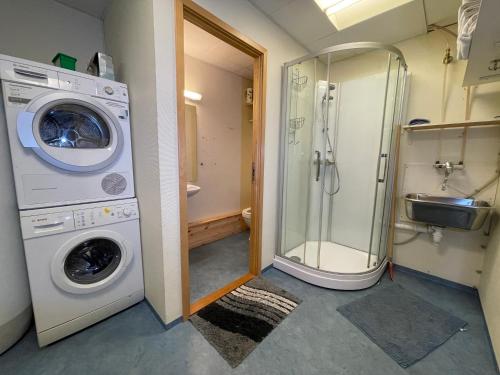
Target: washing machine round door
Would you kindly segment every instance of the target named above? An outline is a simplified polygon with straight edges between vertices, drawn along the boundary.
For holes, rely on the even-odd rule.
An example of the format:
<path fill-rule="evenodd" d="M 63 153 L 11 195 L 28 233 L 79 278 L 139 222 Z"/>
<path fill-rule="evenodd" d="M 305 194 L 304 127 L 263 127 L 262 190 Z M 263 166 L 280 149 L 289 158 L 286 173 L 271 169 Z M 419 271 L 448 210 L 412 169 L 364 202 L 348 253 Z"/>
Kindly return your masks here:
<path fill-rule="evenodd" d="M 39 157 L 57 168 L 73 172 L 89 172 L 101 170 L 115 161 L 122 151 L 123 145 L 123 135 L 118 118 L 106 107 L 89 96 L 72 93 L 56 92 L 36 97 L 28 105 L 25 111 L 18 114 L 17 123 L 18 136 L 23 146 L 32 149 Z"/>
<path fill-rule="evenodd" d="M 133 256 L 133 251 L 129 242 L 124 239 L 121 235 L 115 232 L 103 230 L 94 230 L 75 237 L 66 243 L 56 252 L 51 265 L 51 278 L 58 287 L 70 293 L 83 294 L 95 292 L 111 285 L 118 280 L 125 271 Z"/>

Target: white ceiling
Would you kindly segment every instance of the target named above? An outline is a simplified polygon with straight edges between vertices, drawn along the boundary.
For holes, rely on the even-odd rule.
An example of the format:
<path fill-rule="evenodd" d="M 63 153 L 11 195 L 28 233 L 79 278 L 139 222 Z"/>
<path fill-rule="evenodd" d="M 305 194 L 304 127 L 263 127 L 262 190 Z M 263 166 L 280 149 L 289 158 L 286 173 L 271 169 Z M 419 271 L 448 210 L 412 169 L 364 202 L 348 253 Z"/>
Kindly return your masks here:
<path fill-rule="evenodd" d="M 428 25 L 435 23 L 442 26 L 456 22 L 458 8 L 462 0 L 413 0 L 397 8 L 364 21 L 351 27 L 338 31 L 316 4 L 313 0 L 246 0 L 253 4 L 289 34 L 293 38 L 311 52 L 317 51 L 335 44 L 358 41 L 373 41 L 391 44 L 425 33 Z M 186 30 L 186 53 L 192 56 L 240 75 L 251 77 L 251 67 L 244 54 L 207 33 L 189 24 Z M 98 18 L 103 19 L 107 6 L 114 0 L 54 0 Z"/>
<path fill-rule="evenodd" d="M 88 14 L 95 17 L 102 19 L 104 18 L 105 11 L 107 7 L 113 0 L 54 0 L 63 4 Z"/>
<path fill-rule="evenodd" d="M 248 0 L 264 13 L 307 49 L 312 52 L 317 51 L 335 44 L 359 41 L 373 41 L 391 44 L 425 33 L 429 24 L 436 23 L 440 25 L 444 25 L 456 22 L 458 8 L 462 0 L 413 0 L 401 6 L 340 31 L 338 31 L 316 4 L 313 0 Z"/>
<path fill-rule="evenodd" d="M 253 79 L 253 59 L 240 51 L 190 23 L 185 21 L 185 53 L 193 57 L 201 60 L 225 70 L 250 79 Z M 108 5 L 114 0 L 54 0 L 60 3 L 98 18 L 103 19 Z"/>
<path fill-rule="evenodd" d="M 225 70 L 246 78 L 252 79 L 253 75 L 253 58 L 249 56 L 198 27 L 186 21 L 184 23 L 184 52 L 188 55 Z"/>

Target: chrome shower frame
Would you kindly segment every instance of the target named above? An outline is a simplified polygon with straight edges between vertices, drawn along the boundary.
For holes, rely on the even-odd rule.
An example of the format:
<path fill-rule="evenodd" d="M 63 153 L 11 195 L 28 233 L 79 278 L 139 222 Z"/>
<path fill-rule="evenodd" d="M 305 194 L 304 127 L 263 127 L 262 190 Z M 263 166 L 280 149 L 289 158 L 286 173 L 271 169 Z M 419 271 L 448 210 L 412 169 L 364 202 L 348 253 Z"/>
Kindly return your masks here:
<path fill-rule="evenodd" d="M 365 50 L 366 52 L 384 50 L 396 56 L 400 63 L 403 72 L 399 105 L 395 110 L 394 115 L 398 117 L 393 120 L 393 132 L 397 129 L 397 124 L 401 124 L 403 116 L 403 110 L 406 98 L 407 66 L 404 56 L 400 50 L 392 45 L 375 42 L 355 42 L 341 44 L 326 48 L 314 53 L 311 53 L 286 63 L 282 66 L 282 73 L 280 131 L 279 188 L 280 196 L 277 203 L 278 214 L 276 251 L 273 263 L 275 267 L 303 280 L 319 286 L 335 289 L 352 290 L 367 288 L 377 282 L 385 269 L 387 262 L 387 255 L 383 259 L 379 259 L 377 268 L 358 273 L 342 273 L 327 271 L 308 266 L 304 263 L 281 256 L 284 236 L 283 226 L 284 222 L 284 203 L 283 199 L 286 195 L 286 185 L 287 173 L 286 162 L 288 158 L 288 130 L 286 125 L 288 121 L 288 85 L 287 72 L 289 67 L 327 54 L 330 63 L 330 53 L 345 51 Z M 391 196 L 393 187 L 393 179 L 395 164 L 393 155 L 395 138 L 391 134 L 390 148 L 389 169 L 387 182 L 391 187 Z M 386 203 L 390 213 L 393 199 L 389 199 Z M 371 257 L 371 238 L 368 263 Z M 372 217 L 372 224 L 375 216 L 375 208 Z"/>

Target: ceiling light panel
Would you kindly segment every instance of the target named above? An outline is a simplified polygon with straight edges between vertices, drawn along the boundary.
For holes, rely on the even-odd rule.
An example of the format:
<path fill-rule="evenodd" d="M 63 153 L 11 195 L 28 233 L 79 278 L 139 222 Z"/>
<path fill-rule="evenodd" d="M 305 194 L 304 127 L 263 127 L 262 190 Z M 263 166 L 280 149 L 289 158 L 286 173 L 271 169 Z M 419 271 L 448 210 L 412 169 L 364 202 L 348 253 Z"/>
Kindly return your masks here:
<path fill-rule="evenodd" d="M 341 30 L 359 23 L 389 11 L 393 9 L 413 1 L 422 1 L 420 0 L 315 0 L 316 3 L 327 16 L 337 29 L 337 30 Z"/>
<path fill-rule="evenodd" d="M 331 15 L 341 11 L 342 10 L 351 6 L 360 1 L 361 0 L 338 0 L 338 1 L 329 7 L 328 7 L 324 10 L 327 15 Z"/>

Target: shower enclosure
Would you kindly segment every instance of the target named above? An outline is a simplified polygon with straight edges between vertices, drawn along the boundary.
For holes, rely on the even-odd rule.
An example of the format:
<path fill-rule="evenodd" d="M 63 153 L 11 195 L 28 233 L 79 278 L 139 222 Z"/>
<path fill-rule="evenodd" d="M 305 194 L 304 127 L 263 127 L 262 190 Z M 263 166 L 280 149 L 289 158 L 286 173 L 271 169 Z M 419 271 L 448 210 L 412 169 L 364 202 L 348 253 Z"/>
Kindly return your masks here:
<path fill-rule="evenodd" d="M 280 240 L 274 263 L 275 267 L 306 281 L 324 287 L 349 290 L 365 288 L 375 284 L 385 270 L 394 168 L 395 130 L 401 119 L 407 66 L 402 53 L 394 47 L 378 43 L 365 42 L 338 45 L 285 64 L 283 71 L 282 131 L 283 135 L 281 151 L 282 169 L 282 190 Z"/>

